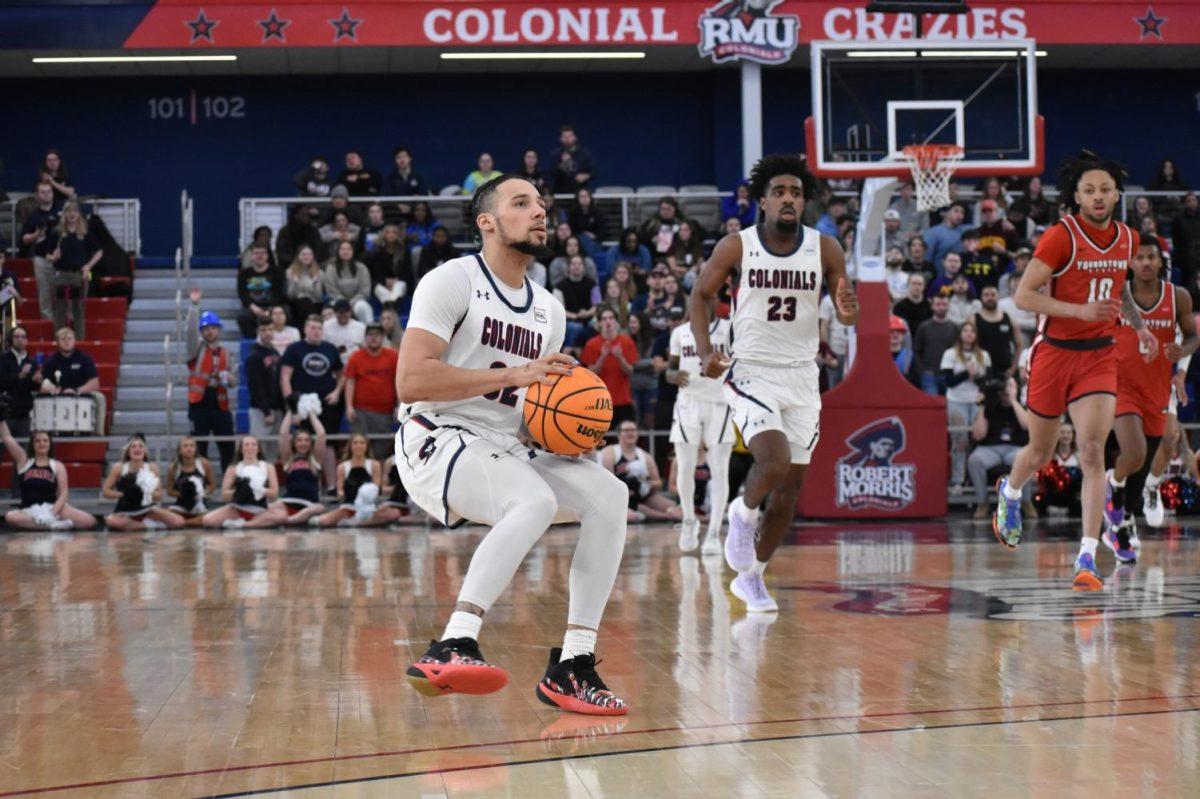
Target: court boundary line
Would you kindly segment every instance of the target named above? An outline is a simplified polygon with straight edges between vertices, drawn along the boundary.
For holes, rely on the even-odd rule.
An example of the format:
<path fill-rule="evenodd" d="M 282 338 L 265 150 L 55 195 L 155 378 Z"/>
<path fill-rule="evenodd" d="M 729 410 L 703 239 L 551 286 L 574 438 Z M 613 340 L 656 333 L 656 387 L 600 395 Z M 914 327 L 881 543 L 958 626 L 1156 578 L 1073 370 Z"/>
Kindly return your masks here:
<path fill-rule="evenodd" d="M 837 731 L 695 743 L 664 746 L 651 746 L 619 751 L 555 756 L 502 763 L 480 764 L 356 778 L 338 779 L 312 783 L 216 794 L 206 794 L 194 799 L 238 799 L 242 797 L 265 796 L 286 791 L 295 791 L 432 775 L 578 760 L 660 752 L 771 742 L 831 738 L 858 735 L 931 731 L 1036 723 L 1145 716 L 1200 712 L 1200 707 L 1191 707 L 1148 711 L 1133 711 L 1125 713 L 1091 714 L 1050 718 L 965 722 L 940 725 L 917 725 L 885 729 Z"/>
<path fill-rule="evenodd" d="M 1118 705 L 1122 703 L 1187 700 L 1200 698 L 1200 692 L 1178 695 L 1162 695 L 1094 700 L 1078 700 L 999 705 L 891 711 L 850 715 L 813 716 L 782 719 L 767 719 L 698 725 L 614 730 L 596 735 L 605 738 L 637 734 L 682 733 L 706 730 L 829 721 L 860 721 L 883 718 L 968 712 L 1008 711 L 1103 704 Z M 456 744 L 445 746 L 424 747 L 251 764 L 126 777 L 0 792 L 0 798 L 30 795 L 143 782 L 151 782 L 212 774 L 234 773 L 253 770 L 413 755 L 434 752 L 458 751 L 535 743 L 545 740 L 538 737 L 486 742 Z M 1010 723 L 1023 723 L 1030 720 L 1017 720 Z M 769 740 L 764 737 L 747 740 Z M 933 729 L 942 727 L 920 727 Z"/>

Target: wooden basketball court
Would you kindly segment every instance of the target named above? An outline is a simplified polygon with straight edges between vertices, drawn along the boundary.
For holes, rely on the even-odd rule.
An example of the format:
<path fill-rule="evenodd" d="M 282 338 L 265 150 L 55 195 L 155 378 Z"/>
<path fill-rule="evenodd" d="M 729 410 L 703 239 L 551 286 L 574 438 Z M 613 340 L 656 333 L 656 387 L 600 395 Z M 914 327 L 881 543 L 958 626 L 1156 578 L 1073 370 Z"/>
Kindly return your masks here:
<path fill-rule="evenodd" d="M 509 686 L 492 697 L 424 699 L 404 681 L 404 667 L 441 630 L 481 530 L 227 534 L 6 536 L 0 545 L 0 796 L 93 797 L 781 796 L 802 797 L 1200 796 L 1200 545 L 1186 526 L 1146 536 L 1141 564 L 1114 575 L 1110 553 L 1099 555 L 1108 586 L 1097 596 L 1069 591 L 1075 527 L 1043 527 L 1015 554 L 996 546 L 986 526 L 956 523 L 798 527 L 767 573 L 782 609 L 776 618 L 747 618 L 726 589 L 731 575 L 720 558 L 680 557 L 670 527 L 633 528 L 601 636 L 601 673 L 633 707 L 616 720 L 564 715 L 536 701 L 532 690 L 562 632 L 574 528 L 555 528 L 529 558 L 483 628 L 482 649 L 513 676 Z"/>

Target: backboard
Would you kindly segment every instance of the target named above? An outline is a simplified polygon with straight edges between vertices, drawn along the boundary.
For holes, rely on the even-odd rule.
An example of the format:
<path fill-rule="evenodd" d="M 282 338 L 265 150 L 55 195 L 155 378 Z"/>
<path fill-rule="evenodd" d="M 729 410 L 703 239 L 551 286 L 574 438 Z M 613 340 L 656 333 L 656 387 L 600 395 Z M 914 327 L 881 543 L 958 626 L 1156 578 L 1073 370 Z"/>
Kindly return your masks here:
<path fill-rule="evenodd" d="M 910 40 L 879 42 L 815 41 L 811 43 L 813 115 L 806 121 L 807 151 L 811 170 L 821 177 L 909 177 L 909 168 L 900 158 L 900 151 L 908 144 L 949 144 L 964 147 L 964 159 L 955 174 L 966 176 L 1041 174 L 1043 167 L 1042 119 L 1037 115 L 1036 48 L 1033 40 Z"/>

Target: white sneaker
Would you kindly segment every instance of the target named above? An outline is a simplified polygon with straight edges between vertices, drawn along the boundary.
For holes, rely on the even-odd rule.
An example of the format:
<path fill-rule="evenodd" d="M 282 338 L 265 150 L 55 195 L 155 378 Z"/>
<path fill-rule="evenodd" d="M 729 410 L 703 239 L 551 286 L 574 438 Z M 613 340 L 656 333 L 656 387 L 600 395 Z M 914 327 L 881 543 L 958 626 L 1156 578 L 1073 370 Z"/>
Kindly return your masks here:
<path fill-rule="evenodd" d="M 705 556 L 717 555 L 722 552 L 722 540 L 719 532 L 710 531 L 704 539 L 701 548 L 701 554 Z"/>
<path fill-rule="evenodd" d="M 746 509 L 739 496 L 731 502 L 727 513 L 729 528 L 724 547 L 726 561 L 731 568 L 739 573 L 750 571 L 756 561 L 756 553 L 755 546 L 757 530 L 757 520 L 750 522 L 743 519 L 742 512 Z"/>
<path fill-rule="evenodd" d="M 1143 491 L 1143 505 L 1144 521 L 1151 526 L 1157 528 L 1162 526 L 1164 517 L 1164 510 L 1158 488 L 1153 488 L 1146 487 Z M 1140 542 L 1134 546 L 1136 548 L 1140 546 Z"/>
<path fill-rule="evenodd" d="M 695 551 L 699 545 L 699 520 L 694 518 L 680 523 L 679 546 L 683 552 L 688 553 Z"/>
<path fill-rule="evenodd" d="M 311 527 L 320 527 L 320 517 L 318 514 L 317 516 L 313 516 L 308 519 L 307 524 Z"/>
<path fill-rule="evenodd" d="M 229 529 L 240 529 L 245 527 L 245 520 L 240 518 L 228 519 L 224 521 L 222 527 Z"/>
<path fill-rule="evenodd" d="M 143 523 L 147 530 L 163 530 L 167 529 L 167 525 L 159 520 L 148 518 L 143 521 Z"/>
<path fill-rule="evenodd" d="M 730 584 L 730 590 L 735 596 L 746 604 L 748 612 L 757 613 L 772 613 L 778 611 L 778 605 L 768 592 L 762 575 L 751 572 L 739 573 Z"/>
<path fill-rule="evenodd" d="M 49 529 L 57 531 L 71 529 L 75 526 L 73 520 L 69 519 L 57 519 L 49 525 Z"/>

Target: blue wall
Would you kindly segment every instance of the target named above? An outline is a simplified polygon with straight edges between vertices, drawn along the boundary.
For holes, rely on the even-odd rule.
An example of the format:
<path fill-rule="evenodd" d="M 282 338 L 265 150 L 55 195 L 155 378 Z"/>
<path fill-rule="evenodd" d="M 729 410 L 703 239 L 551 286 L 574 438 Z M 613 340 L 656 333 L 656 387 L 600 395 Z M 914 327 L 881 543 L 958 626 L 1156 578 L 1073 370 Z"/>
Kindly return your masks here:
<path fill-rule="evenodd" d="M 558 123 L 572 121 L 599 163 L 601 184 L 708 183 L 731 186 L 740 173 L 739 79 L 735 70 L 696 73 L 617 75 L 342 76 L 209 79 L 170 78 L 15 81 L 0 82 L 0 94 L 8 111 L 0 154 L 5 163 L 4 185 L 11 190 L 29 187 L 43 146 L 59 147 L 81 192 L 141 197 L 144 253 L 168 256 L 179 243 L 178 196 L 185 186 L 195 199 L 198 255 L 226 255 L 236 251 L 237 199 L 242 196 L 291 195 L 290 177 L 316 153 L 325 153 L 339 166 L 345 148 L 361 147 L 369 164 L 386 173 L 393 145 L 403 142 L 415 149 L 419 168 L 434 187 L 462 181 L 481 149 L 491 150 L 501 167 L 514 167 L 524 146 L 536 146 L 545 156 L 556 143 Z M 1052 163 L 1085 143 L 1129 163 L 1136 183 L 1148 180 L 1162 154 L 1178 157 L 1184 177 L 1200 183 L 1200 161 L 1195 144 L 1200 128 L 1194 95 L 1200 84 L 1194 72 L 1042 72 L 1042 109 L 1048 120 L 1048 157 Z M 809 104 L 807 71 L 764 72 L 765 144 L 767 151 L 801 149 Z M 206 119 L 204 97 L 244 97 L 244 119 Z M 151 119 L 150 100 L 179 97 L 184 118 Z M 1089 101 L 1078 86 L 1103 87 L 1105 96 L 1137 99 L 1116 116 L 1112 104 Z M 196 91 L 197 122 L 191 122 L 191 92 Z"/>

